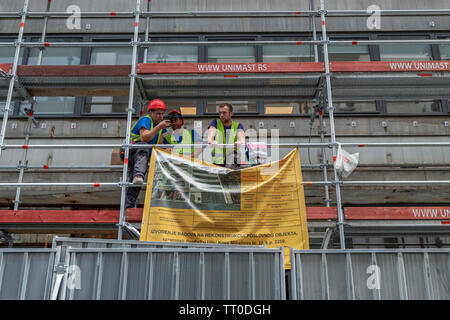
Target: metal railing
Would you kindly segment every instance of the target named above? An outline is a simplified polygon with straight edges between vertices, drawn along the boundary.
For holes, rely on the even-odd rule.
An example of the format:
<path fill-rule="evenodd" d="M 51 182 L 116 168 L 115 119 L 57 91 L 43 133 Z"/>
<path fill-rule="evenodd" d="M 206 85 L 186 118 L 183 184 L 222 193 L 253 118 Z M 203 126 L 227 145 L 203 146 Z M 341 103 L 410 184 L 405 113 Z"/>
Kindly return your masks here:
<path fill-rule="evenodd" d="M 450 249 L 376 249 L 328 250 L 299 250 L 291 249 L 291 266 L 290 295 L 292 300 L 331 300 L 335 299 L 362 300 L 450 300 L 450 292 L 448 288 L 450 281 Z"/>
<path fill-rule="evenodd" d="M 323 171 L 324 181 L 305 181 L 303 185 L 323 185 L 325 190 L 325 205 L 330 206 L 329 186 L 335 187 L 338 216 L 338 224 L 341 249 L 345 249 L 344 218 L 340 190 L 342 186 L 380 184 L 386 185 L 399 184 L 405 185 L 418 184 L 450 184 L 450 181 L 341 181 L 333 164 L 334 179 L 327 181 L 327 166 L 324 150 L 331 147 L 333 157 L 336 157 L 337 145 L 332 92 L 330 66 L 328 47 L 336 45 L 403 44 L 450 44 L 449 39 L 405 40 L 329 40 L 327 34 L 326 17 L 347 17 L 370 16 L 369 12 L 362 10 L 326 10 L 324 0 L 320 0 L 320 8 L 315 11 L 311 1 L 310 10 L 288 11 L 223 11 L 183 12 L 151 12 L 149 1 L 146 11 L 140 11 L 141 1 L 136 0 L 135 12 L 85 12 L 80 15 L 85 18 L 134 18 L 133 40 L 129 42 L 45 42 L 48 19 L 67 18 L 72 14 L 65 12 L 50 12 L 50 1 L 45 12 L 28 12 L 29 0 L 24 0 L 22 12 L 0 12 L 0 18 L 21 18 L 17 41 L 0 43 L 1 47 L 16 47 L 11 71 L 7 76 L 9 84 L 6 102 L 0 134 L 0 157 L 5 149 L 24 149 L 22 160 L 17 168 L 20 172 L 18 183 L 0 183 L 1 187 L 13 186 L 17 188 L 14 204 L 14 211 L 19 208 L 21 188 L 46 186 L 115 187 L 121 188 L 120 215 L 118 238 L 122 240 L 122 233 L 125 223 L 125 190 L 133 184 L 126 182 L 127 178 L 128 162 L 122 166 L 122 180 L 118 182 L 34 183 L 23 183 L 24 169 L 33 167 L 27 167 L 27 153 L 29 149 L 71 149 L 88 148 L 105 149 L 125 147 L 125 158 L 128 158 L 130 148 L 150 148 L 154 146 L 134 146 L 130 144 L 130 133 L 133 110 L 133 99 L 136 76 L 137 48 L 142 47 L 146 50 L 153 45 L 175 45 L 192 44 L 199 45 L 224 44 L 231 45 L 280 44 L 313 45 L 315 49 L 315 61 L 318 61 L 317 45 L 323 46 L 325 73 L 323 74 L 326 90 L 322 92 L 321 100 L 323 105 L 327 104 L 328 116 L 330 120 L 330 130 L 331 142 L 326 144 L 323 132 L 323 114 L 319 116 L 321 127 L 321 143 L 308 143 L 280 144 L 276 147 L 313 147 L 322 149 L 322 154 L 320 167 Z M 38 145 L 29 144 L 32 116 L 28 116 L 28 123 L 24 145 L 5 145 L 6 129 L 15 83 L 18 79 L 17 72 L 20 49 L 24 47 L 40 47 L 38 65 L 41 64 L 43 48 L 48 47 L 99 47 L 114 46 L 133 47 L 132 55 L 128 105 L 125 144 L 92 144 L 88 145 L 72 144 Z M 314 40 L 306 41 L 234 41 L 194 42 L 190 41 L 168 42 L 149 41 L 149 19 L 160 18 L 194 18 L 245 17 L 294 17 L 311 19 Z M 450 143 L 441 142 L 393 143 L 349 142 L 340 144 L 344 146 L 365 147 L 449 147 Z M 23 37 L 26 18 L 45 18 L 40 42 L 24 42 Z M 422 9 L 420 10 L 381 10 L 380 14 L 387 16 L 450 16 L 450 10 Z M 146 18 L 145 41 L 138 40 L 140 18 Z M 315 27 L 315 18 L 320 19 L 322 40 L 317 40 L 317 31 Z M 93 166 L 73 166 L 77 169 L 97 167 Z M 171 148 L 166 145 L 156 145 L 160 147 Z M 31 112 L 35 102 L 33 98 Z M 114 166 L 104 166 L 104 168 L 111 168 Z"/>

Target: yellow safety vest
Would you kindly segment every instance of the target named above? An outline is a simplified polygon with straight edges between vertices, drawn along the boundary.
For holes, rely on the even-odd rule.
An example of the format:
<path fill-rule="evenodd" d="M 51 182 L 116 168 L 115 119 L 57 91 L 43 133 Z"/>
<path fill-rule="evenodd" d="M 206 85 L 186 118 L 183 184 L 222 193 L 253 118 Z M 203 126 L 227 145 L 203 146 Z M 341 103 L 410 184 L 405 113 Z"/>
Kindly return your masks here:
<path fill-rule="evenodd" d="M 240 122 L 232 121 L 231 129 L 229 135 L 227 143 L 225 143 L 226 135 L 225 129 L 223 124 L 221 120 L 217 118 L 217 129 L 215 137 L 215 141 L 219 144 L 233 144 L 237 141 L 237 130 Z M 213 149 L 212 156 L 212 162 L 216 164 L 225 164 L 226 147 L 218 147 Z"/>
<path fill-rule="evenodd" d="M 140 139 L 140 134 L 137 134 L 133 133 L 133 131 L 138 122 L 145 117 L 147 117 L 149 118 L 151 122 L 151 126 L 150 130 L 152 130 L 154 126 L 154 123 L 152 119 L 149 115 L 145 115 L 147 116 L 142 117 L 135 123 L 130 132 L 130 138 L 133 144 L 139 141 Z M 162 129 L 161 129 L 158 134 L 158 136 L 156 144 L 160 143 L 159 142 L 162 131 Z"/>
<path fill-rule="evenodd" d="M 193 134 L 191 134 L 191 132 L 192 131 L 184 129 L 182 135 L 182 139 L 180 144 L 194 144 Z M 181 148 L 175 149 L 178 153 L 182 155 L 189 156 L 193 155 L 194 151 L 194 147 L 193 146 L 191 147 Z M 177 140 L 175 139 L 173 135 L 171 135 L 165 138 L 171 144 L 178 144 Z"/>

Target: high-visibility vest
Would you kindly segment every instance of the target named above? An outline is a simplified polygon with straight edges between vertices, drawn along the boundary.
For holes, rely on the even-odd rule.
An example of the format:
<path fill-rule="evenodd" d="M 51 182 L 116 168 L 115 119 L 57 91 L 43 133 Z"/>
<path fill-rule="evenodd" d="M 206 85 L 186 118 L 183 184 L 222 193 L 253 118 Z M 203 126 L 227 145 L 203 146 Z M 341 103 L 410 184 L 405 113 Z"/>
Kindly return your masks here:
<path fill-rule="evenodd" d="M 237 131 L 239 124 L 239 122 L 232 121 L 232 123 L 227 143 L 225 143 L 226 135 L 225 129 L 223 124 L 220 119 L 217 119 L 217 129 L 215 137 L 215 141 L 219 144 L 234 144 L 237 140 Z M 212 163 L 219 164 L 225 164 L 226 147 L 218 147 L 213 149 L 212 156 Z"/>
<path fill-rule="evenodd" d="M 182 133 L 182 139 L 180 144 L 194 144 L 193 133 L 189 130 L 184 129 Z M 175 152 L 177 152 L 180 154 L 187 156 L 193 155 L 194 151 L 194 147 L 192 146 L 193 147 L 179 148 L 174 148 Z M 178 143 L 174 136 L 172 135 L 171 135 L 165 138 L 171 144 L 178 144 Z"/>
<path fill-rule="evenodd" d="M 152 119 L 149 115 L 145 115 L 147 116 L 142 117 L 135 123 L 130 132 L 130 138 L 133 144 L 140 140 L 140 134 L 137 134 L 133 133 L 133 131 L 138 122 L 145 117 L 147 117 L 149 118 L 151 122 L 151 126 L 150 130 L 152 130 L 154 126 L 154 123 Z M 156 143 L 157 145 L 159 142 L 162 131 L 162 128 L 158 133 L 158 137 Z"/>

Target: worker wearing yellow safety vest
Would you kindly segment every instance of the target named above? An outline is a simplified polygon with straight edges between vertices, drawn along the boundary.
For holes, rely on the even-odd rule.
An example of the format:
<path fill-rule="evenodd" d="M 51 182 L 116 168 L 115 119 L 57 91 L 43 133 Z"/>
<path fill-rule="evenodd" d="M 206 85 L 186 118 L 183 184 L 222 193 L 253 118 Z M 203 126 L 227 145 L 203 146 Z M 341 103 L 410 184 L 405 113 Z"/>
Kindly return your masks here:
<path fill-rule="evenodd" d="M 225 103 L 219 106 L 219 118 L 212 121 L 209 127 L 208 138 L 208 144 L 210 144 L 214 147 L 212 153 L 212 163 L 222 166 L 233 167 L 240 165 L 240 160 L 238 160 L 238 155 L 243 152 L 240 151 L 245 144 L 245 135 L 243 125 L 236 121 L 232 121 L 233 109 L 232 105 L 228 103 Z M 235 148 L 223 147 L 217 147 L 218 144 L 234 144 Z M 243 155 L 241 155 L 240 159 L 243 159 Z"/>
<path fill-rule="evenodd" d="M 167 110 L 164 101 L 157 99 L 150 101 L 148 108 L 149 115 L 141 117 L 132 128 L 130 133 L 132 144 L 163 144 L 165 131 L 172 123 L 168 120 L 164 120 L 164 113 Z M 132 208 L 136 206 L 136 201 L 140 191 L 141 187 L 144 183 L 144 178 L 148 170 L 149 159 L 151 155 L 151 149 L 145 148 L 140 149 L 130 148 L 128 162 L 129 164 L 128 179 L 137 186 L 127 188 L 125 203 L 126 208 Z"/>
<path fill-rule="evenodd" d="M 166 141 L 171 144 L 178 145 L 176 144 L 186 145 L 201 144 L 201 138 L 195 130 L 191 130 L 183 129 L 184 119 L 182 113 L 176 110 L 174 110 L 169 113 L 168 117 L 171 122 L 171 126 L 173 130 L 172 134 L 164 137 Z M 193 158 L 201 153 L 202 149 L 192 146 L 190 147 L 177 147 L 173 148 L 173 152 L 181 155 Z"/>

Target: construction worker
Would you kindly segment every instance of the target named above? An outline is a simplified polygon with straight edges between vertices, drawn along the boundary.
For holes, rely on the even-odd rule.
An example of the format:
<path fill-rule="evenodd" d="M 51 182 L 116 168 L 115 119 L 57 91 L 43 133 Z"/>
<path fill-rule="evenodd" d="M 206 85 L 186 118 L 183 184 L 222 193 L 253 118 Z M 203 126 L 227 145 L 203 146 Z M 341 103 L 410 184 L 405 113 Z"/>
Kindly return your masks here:
<path fill-rule="evenodd" d="M 166 141 L 171 144 L 184 144 L 182 145 L 191 144 L 198 144 L 202 143 L 200 135 L 194 130 L 183 129 L 184 119 L 182 113 L 176 110 L 174 110 L 169 113 L 168 117 L 171 122 L 171 126 L 173 130 L 172 134 L 165 137 Z M 202 150 L 201 148 L 196 148 L 192 147 L 183 148 L 179 147 L 174 148 L 173 152 L 189 157 L 193 158 L 200 154 Z"/>
<path fill-rule="evenodd" d="M 148 106 L 149 115 L 144 116 L 140 118 L 131 130 L 131 144 L 162 144 L 164 141 L 163 135 L 171 124 L 170 120 L 163 120 L 165 111 L 167 110 L 164 102 L 158 98 L 150 102 Z M 140 149 L 130 148 L 129 157 L 128 161 L 129 165 L 128 178 L 133 184 L 140 185 L 144 185 L 144 178 L 147 172 L 152 149 Z M 135 187 L 128 187 L 127 189 L 125 202 L 126 208 L 134 208 L 141 188 L 142 187 L 139 186 Z"/>
<path fill-rule="evenodd" d="M 231 168 L 240 166 L 238 153 L 242 153 L 242 148 L 245 144 L 245 135 L 243 125 L 236 121 L 232 121 L 233 109 L 232 105 L 228 103 L 225 103 L 219 106 L 219 118 L 212 121 L 208 128 L 208 144 L 211 144 L 214 148 L 212 152 L 212 163 L 222 166 L 226 166 Z M 235 148 L 217 147 L 218 144 L 234 144 Z"/>

